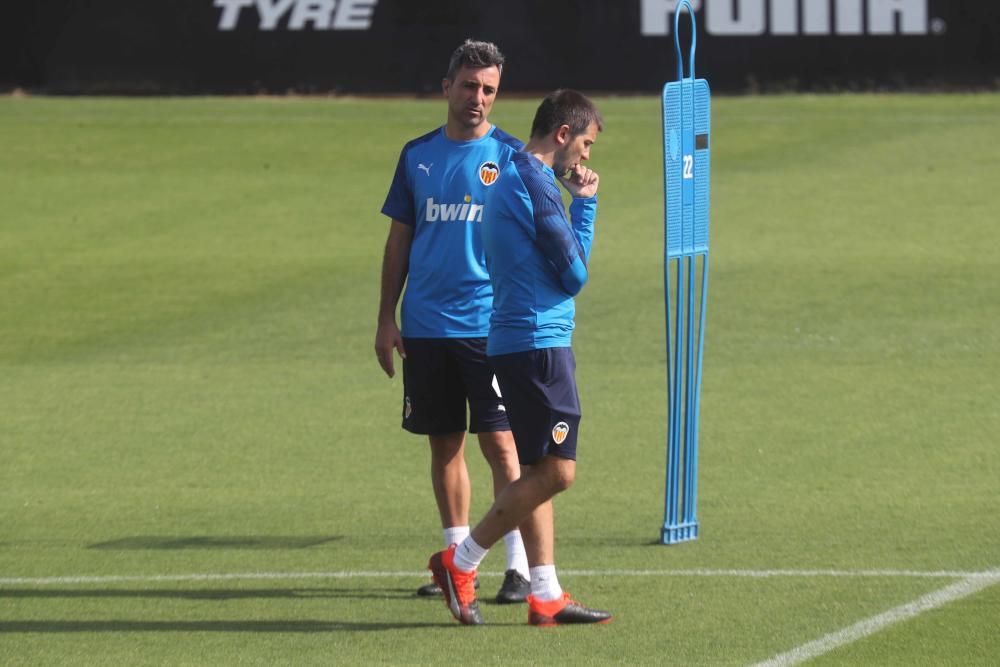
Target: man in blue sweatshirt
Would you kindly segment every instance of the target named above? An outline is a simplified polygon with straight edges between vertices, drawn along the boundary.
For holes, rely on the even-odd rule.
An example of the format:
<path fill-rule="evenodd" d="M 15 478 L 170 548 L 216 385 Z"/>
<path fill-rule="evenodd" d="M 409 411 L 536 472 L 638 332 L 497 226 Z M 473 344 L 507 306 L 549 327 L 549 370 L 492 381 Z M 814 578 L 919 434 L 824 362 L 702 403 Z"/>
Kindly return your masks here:
<path fill-rule="evenodd" d="M 546 97 L 536 112 L 528 144 L 504 165 L 486 195 L 483 240 L 494 296 L 487 351 L 501 389 L 522 468 L 521 478 L 504 488 L 487 514 L 462 542 L 432 556 L 428 565 L 454 617 L 464 624 L 482 624 L 474 586 L 476 570 L 489 548 L 511 530 L 520 526 L 530 567 L 529 623 L 537 626 L 609 622 L 612 614 L 588 608 L 572 600 L 561 588 L 555 571 L 552 497 L 568 488 L 575 478 L 577 436 L 581 413 L 575 380 L 575 361 L 571 347 L 575 310 L 574 297 L 585 285 L 597 206 L 598 174 L 583 165 L 604 123 L 592 101 L 574 90 L 558 90 Z M 568 221 L 557 183 L 557 179 L 573 197 Z"/>

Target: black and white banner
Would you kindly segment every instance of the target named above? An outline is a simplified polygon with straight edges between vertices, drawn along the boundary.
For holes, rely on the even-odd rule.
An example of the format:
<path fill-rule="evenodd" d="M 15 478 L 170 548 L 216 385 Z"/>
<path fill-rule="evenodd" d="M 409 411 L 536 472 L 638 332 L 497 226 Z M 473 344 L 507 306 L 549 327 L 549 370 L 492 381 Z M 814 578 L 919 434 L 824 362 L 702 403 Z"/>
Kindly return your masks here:
<path fill-rule="evenodd" d="M 0 20 L 0 89 L 22 88 L 57 93 L 250 93 L 265 92 L 424 93 L 437 91 L 450 51 L 466 37 L 496 41 L 508 58 L 503 87 L 509 91 L 544 91 L 563 85 L 591 91 L 656 92 L 676 71 L 672 34 L 675 0 L 78 0 L 13 0 Z M 698 74 L 710 80 L 716 91 L 861 89 L 936 86 L 996 86 L 1000 76 L 1000 3 L 996 0 L 692 0 L 698 19 Z"/>

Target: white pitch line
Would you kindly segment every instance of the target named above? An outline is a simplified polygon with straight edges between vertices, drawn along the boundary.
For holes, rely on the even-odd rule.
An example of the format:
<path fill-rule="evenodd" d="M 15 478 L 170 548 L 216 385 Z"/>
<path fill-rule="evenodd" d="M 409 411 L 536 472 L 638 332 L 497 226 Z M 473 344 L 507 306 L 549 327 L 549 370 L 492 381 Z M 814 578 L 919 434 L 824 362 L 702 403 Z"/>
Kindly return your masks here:
<path fill-rule="evenodd" d="M 923 613 L 969 596 L 989 587 L 1000 583 L 1000 569 L 989 572 L 977 573 L 949 586 L 927 594 L 915 600 L 859 622 L 756 664 L 754 667 L 786 667 L 801 663 L 829 652 L 835 649 L 865 638 L 893 624 L 913 618 Z"/>
<path fill-rule="evenodd" d="M 897 577 L 920 578 L 974 578 L 984 576 L 994 576 L 989 572 L 951 571 L 927 571 L 883 569 L 879 570 L 835 570 L 827 569 L 805 570 L 778 569 L 772 570 L 704 569 L 651 570 L 560 570 L 560 574 L 579 576 L 635 576 L 664 577 L 668 576 L 689 577 L 734 577 L 757 578 L 784 577 L 842 577 L 846 578 L 869 577 L 879 577 L 892 578 Z"/>
<path fill-rule="evenodd" d="M 427 577 L 427 571 L 331 571 L 327 572 L 269 572 L 178 574 L 172 575 L 123 575 L 31 577 L 0 577 L 0 585 L 39 585 L 179 582 L 199 582 L 245 580 L 347 579 Z M 559 571 L 562 576 L 593 577 L 738 577 L 750 578 L 803 577 L 809 578 L 822 577 L 946 578 L 976 581 L 983 579 L 993 581 L 999 575 L 994 572 L 893 570 L 792 570 L 786 569 L 764 570 L 712 569 L 640 570 L 610 569 L 606 570 L 579 570 L 567 569 Z M 501 577 L 503 573 L 486 571 L 479 574 L 486 577 Z"/>

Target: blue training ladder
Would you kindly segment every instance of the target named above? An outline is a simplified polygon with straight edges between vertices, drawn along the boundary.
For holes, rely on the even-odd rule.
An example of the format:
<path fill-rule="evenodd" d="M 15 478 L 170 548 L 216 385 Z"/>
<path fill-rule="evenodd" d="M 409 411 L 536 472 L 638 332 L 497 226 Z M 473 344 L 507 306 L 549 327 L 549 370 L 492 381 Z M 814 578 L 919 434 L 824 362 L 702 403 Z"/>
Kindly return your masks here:
<path fill-rule="evenodd" d="M 694 12 L 689 0 L 680 0 L 674 15 L 674 40 L 677 59 L 677 80 L 664 85 L 662 97 L 665 219 L 664 278 L 667 360 L 668 408 L 665 515 L 661 535 L 662 544 L 671 544 L 697 539 L 699 528 L 696 513 L 699 406 L 701 386 L 709 260 L 710 94 L 709 84 L 703 79 L 695 79 L 694 68 L 697 32 Z M 689 77 L 685 79 L 679 32 L 681 12 L 686 8 L 691 21 L 692 37 L 689 60 Z"/>

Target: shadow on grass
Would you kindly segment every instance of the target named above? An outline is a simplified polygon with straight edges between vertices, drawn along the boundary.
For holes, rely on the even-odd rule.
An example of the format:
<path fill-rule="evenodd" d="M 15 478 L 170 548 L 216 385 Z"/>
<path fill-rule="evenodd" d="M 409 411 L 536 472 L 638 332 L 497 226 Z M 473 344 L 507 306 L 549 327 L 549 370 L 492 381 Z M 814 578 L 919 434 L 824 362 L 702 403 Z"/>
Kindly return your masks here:
<path fill-rule="evenodd" d="M 29 589 L 14 589 L 0 588 L 0 598 L 32 599 L 83 598 L 150 598 L 221 601 L 244 599 L 310 599 L 339 598 L 362 599 L 411 599 L 416 597 L 412 589 L 392 588 L 373 589 L 327 588 L 220 589 Z"/>
<path fill-rule="evenodd" d="M 50 620 L 0 621 L 0 633 L 52 633 L 191 632 L 233 633 L 311 633 L 356 632 L 458 627 L 456 623 L 444 620 L 440 622 L 367 622 L 324 620 L 278 620 L 158 621 L 134 621 L 118 619 L 103 620 Z M 90 590 L 52 589 L 10 589 L 0 588 L 0 599 L 76 599 L 87 598 L 110 599 L 132 599 L 153 598 L 219 601 L 246 599 L 312 598 L 321 599 L 339 598 L 395 600 L 413 600 L 418 599 L 411 588 L 387 588 L 359 590 L 346 588 L 211 589 L 94 589 Z M 512 626 L 521 624 L 493 623 L 497 626 Z"/>
<path fill-rule="evenodd" d="M 164 632 L 279 633 L 316 633 L 382 631 L 390 630 L 456 627 L 455 623 L 414 623 L 323 621 L 317 620 L 281 621 L 137 621 L 113 620 L 81 621 L 56 620 L 44 621 L 33 620 L 27 621 L 0 622 L 0 633 L 85 633 Z"/>
<path fill-rule="evenodd" d="M 87 549 L 110 550 L 173 550 L 196 549 L 244 549 L 251 550 L 303 549 L 339 540 L 343 536 L 192 536 L 188 537 L 168 536 L 136 536 L 89 545 Z"/>

